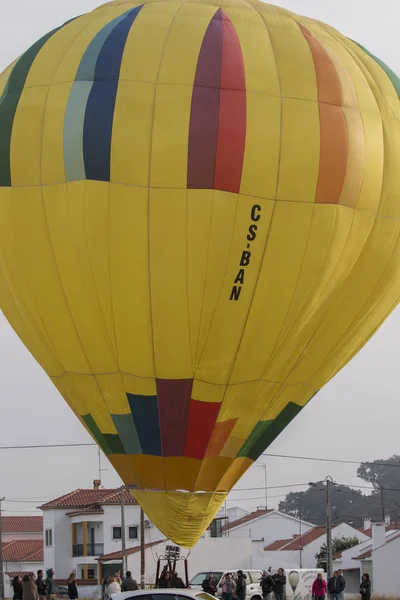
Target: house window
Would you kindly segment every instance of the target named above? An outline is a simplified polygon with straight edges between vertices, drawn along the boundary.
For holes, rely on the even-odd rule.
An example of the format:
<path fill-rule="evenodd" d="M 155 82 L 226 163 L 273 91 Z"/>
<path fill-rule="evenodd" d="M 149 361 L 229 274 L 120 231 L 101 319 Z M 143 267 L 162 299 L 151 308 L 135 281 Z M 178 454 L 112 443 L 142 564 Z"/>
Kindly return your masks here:
<path fill-rule="evenodd" d="M 45 532 L 45 546 L 48 547 L 52 547 L 53 543 L 52 536 L 52 529 L 46 529 Z"/>
<path fill-rule="evenodd" d="M 134 540 L 138 539 L 138 527 L 136 526 L 129 526 L 128 531 L 128 535 L 130 540 Z"/>
<path fill-rule="evenodd" d="M 95 579 L 95 569 L 91 568 L 88 568 L 88 579 Z"/>
<path fill-rule="evenodd" d="M 122 538 L 122 530 L 120 526 L 114 526 L 112 529 L 112 536 L 114 540 L 118 540 Z"/>

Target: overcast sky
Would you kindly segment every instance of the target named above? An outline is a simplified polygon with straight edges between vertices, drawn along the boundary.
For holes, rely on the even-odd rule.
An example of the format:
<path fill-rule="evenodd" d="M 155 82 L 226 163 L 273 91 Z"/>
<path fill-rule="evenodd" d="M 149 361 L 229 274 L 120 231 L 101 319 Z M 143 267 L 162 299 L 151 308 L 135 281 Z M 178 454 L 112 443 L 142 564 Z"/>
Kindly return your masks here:
<path fill-rule="evenodd" d="M 399 453 L 400 381 L 400 309 L 398 309 L 356 358 L 323 389 L 267 451 L 271 453 L 352 460 L 373 460 Z M 12 331 L 4 318 L 0 315 L 0 400 L 2 409 L 0 424 L 0 446 L 17 445 L 91 442 L 90 438 L 41 369 Z M 0 451 L 0 495 L 15 500 L 26 499 L 30 503 L 8 502 L 3 505 L 8 514 L 33 511 L 40 499 L 48 499 L 80 487 L 91 487 L 93 479 L 98 476 L 98 461 L 96 447 L 67 449 Z M 400 18 L 400 0 L 277 0 L 275 4 L 326 22 L 366 47 L 400 73 L 400 45 L 398 33 Z M 98 0 L 0 0 L 0 71 L 5 67 L 43 34 L 70 18 L 99 6 Z M 353 485 L 362 484 L 356 477 L 356 465 L 349 465 L 267 457 L 270 505 L 275 506 L 290 486 L 332 476 L 339 482 Z M 229 506 L 238 504 L 250 510 L 263 503 L 263 489 L 230 494 Z M 238 484 L 237 488 L 255 488 L 264 486 L 263 469 L 252 468 Z M 102 481 L 108 487 L 120 484 L 120 479 L 103 457 Z M 238 498 L 253 498 L 243 502 Z M 287 489 L 275 487 L 289 485 Z"/>

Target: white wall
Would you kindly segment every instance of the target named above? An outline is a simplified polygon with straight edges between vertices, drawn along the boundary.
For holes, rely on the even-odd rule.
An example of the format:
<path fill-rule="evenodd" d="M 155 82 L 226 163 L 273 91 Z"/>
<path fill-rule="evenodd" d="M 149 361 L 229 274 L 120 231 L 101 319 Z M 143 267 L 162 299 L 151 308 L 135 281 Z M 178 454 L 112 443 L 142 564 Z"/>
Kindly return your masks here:
<path fill-rule="evenodd" d="M 400 536 L 395 539 L 376 549 L 373 553 L 372 581 L 374 594 L 385 595 L 392 595 L 398 597 L 399 593 L 399 576 L 400 554 Z"/>
<path fill-rule="evenodd" d="M 193 577 L 197 572 L 229 568 L 233 570 L 241 568 L 254 568 L 252 564 L 252 543 L 250 539 L 231 538 L 211 538 L 207 536 L 200 539 L 190 552 L 188 560 L 189 578 Z M 145 552 L 146 570 L 146 582 L 155 582 L 157 557 L 164 554 L 166 545 L 171 544 L 176 545 L 169 540 L 151 548 L 147 548 Z M 132 573 L 134 578 L 140 580 L 140 552 L 127 556 L 128 562 L 128 568 Z M 179 574 L 184 578 L 184 572 L 183 561 L 179 561 L 178 566 Z M 187 556 L 189 551 L 181 548 L 181 556 Z"/>
<path fill-rule="evenodd" d="M 266 568 L 271 567 L 274 569 L 281 567 L 284 568 L 299 568 L 299 563 L 300 555 L 299 551 L 281 551 L 264 551 L 264 556 L 262 564 L 268 567 L 263 566 L 262 568 Z M 302 564 L 304 568 L 308 568 L 310 565 L 307 565 L 303 559 Z M 257 568 L 260 568 L 261 563 L 257 563 Z M 310 566 L 314 567 L 315 567 L 315 559 L 313 565 Z"/>
<path fill-rule="evenodd" d="M 274 511 L 259 518 L 244 524 L 243 525 L 229 530 L 229 537 L 251 538 L 255 540 L 263 539 L 266 545 L 280 539 L 288 539 L 299 533 L 299 523 L 298 519 L 286 515 L 277 511 Z M 302 522 L 302 532 L 304 533 L 314 526 L 310 524 Z"/>

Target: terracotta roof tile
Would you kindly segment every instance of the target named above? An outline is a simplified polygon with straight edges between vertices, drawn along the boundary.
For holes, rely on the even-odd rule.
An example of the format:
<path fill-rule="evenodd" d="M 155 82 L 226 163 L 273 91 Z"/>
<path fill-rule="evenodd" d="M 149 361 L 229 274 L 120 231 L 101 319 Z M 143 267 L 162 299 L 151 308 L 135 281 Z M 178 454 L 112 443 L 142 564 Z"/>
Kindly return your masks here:
<path fill-rule="evenodd" d="M 260 509 L 249 513 L 240 518 L 225 525 L 221 529 L 221 531 L 224 532 L 234 528 L 239 527 L 245 524 L 261 517 L 275 511 L 272 509 Z"/>
<path fill-rule="evenodd" d="M 2 531 L 4 534 L 15 533 L 43 533 L 43 517 L 39 515 L 33 516 L 3 516 L 1 519 Z"/>
<path fill-rule="evenodd" d="M 115 489 L 78 489 L 44 504 L 40 507 L 42 510 L 70 508 L 85 508 L 90 505 L 97 504 L 101 505 L 108 504 L 120 504 L 121 491 L 120 488 Z M 124 492 L 124 504 L 136 505 L 137 503 L 130 491 L 126 489 Z"/>
<path fill-rule="evenodd" d="M 66 513 L 69 516 L 75 516 L 83 514 L 104 514 L 104 511 L 99 504 L 93 504 L 84 508 L 74 511 Z"/>
<path fill-rule="evenodd" d="M 308 544 L 316 540 L 320 537 L 326 534 L 326 526 L 316 526 L 301 536 L 301 541 L 298 535 L 289 545 L 285 546 L 285 550 L 299 550 L 300 546 L 304 548 Z M 335 525 L 331 528 L 334 529 Z"/>
<path fill-rule="evenodd" d="M 110 553 L 102 556 L 98 558 L 99 561 L 103 561 L 116 560 L 122 559 L 122 551 L 115 551 L 117 552 Z M 140 552 L 141 546 L 139 545 L 127 549 L 126 552 L 127 555 L 131 555 Z M 167 539 L 165 538 L 160 540 L 152 542 L 145 544 L 145 549 L 149 548 L 167 541 Z"/>
<path fill-rule="evenodd" d="M 288 539 L 284 539 L 276 540 L 264 548 L 264 551 L 273 551 L 280 550 L 284 546 L 289 543 L 293 541 L 293 537 Z"/>
<path fill-rule="evenodd" d="M 43 547 L 43 540 L 22 540 L 18 539 L 2 543 L 3 562 L 43 562 L 44 558 Z"/>

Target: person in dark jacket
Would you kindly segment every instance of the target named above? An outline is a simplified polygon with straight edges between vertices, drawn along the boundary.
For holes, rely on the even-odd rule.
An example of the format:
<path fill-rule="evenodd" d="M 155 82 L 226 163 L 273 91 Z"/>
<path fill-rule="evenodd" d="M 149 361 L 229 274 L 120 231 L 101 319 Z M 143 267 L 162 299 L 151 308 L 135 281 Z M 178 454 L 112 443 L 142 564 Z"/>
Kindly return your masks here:
<path fill-rule="evenodd" d="M 238 570 L 237 573 L 236 589 L 236 593 L 238 600 L 245 600 L 247 588 L 247 584 L 246 580 L 247 578 L 246 574 L 244 574 L 242 570 Z"/>
<path fill-rule="evenodd" d="M 275 596 L 276 600 L 283 600 L 285 591 L 286 581 L 286 577 L 282 568 L 278 568 L 278 573 L 272 576 L 272 577 L 274 584 L 274 588 Z"/>
<path fill-rule="evenodd" d="M 345 581 L 343 577 L 339 575 L 337 571 L 334 571 L 333 576 L 329 579 L 328 584 L 328 590 L 330 594 L 330 600 L 340 600 L 342 592 L 344 592 L 345 586 Z"/>
<path fill-rule="evenodd" d="M 362 580 L 360 586 L 360 590 L 361 600 L 370 600 L 371 596 L 371 583 L 370 578 L 368 573 L 364 573 L 362 576 Z"/>
<path fill-rule="evenodd" d="M 71 600 L 77 600 L 79 597 L 76 582 L 76 577 L 75 573 L 71 573 L 67 581 L 68 591 L 68 595 L 70 599 Z"/>
<path fill-rule="evenodd" d="M 164 570 L 160 577 L 158 584 L 158 588 L 171 588 L 171 577 L 169 572 Z"/>
<path fill-rule="evenodd" d="M 45 572 L 47 576 L 45 581 L 47 588 L 47 599 L 50 600 L 55 600 L 55 588 L 54 571 L 53 569 L 49 569 Z"/>
<path fill-rule="evenodd" d="M 126 576 L 122 583 L 121 587 L 121 591 L 123 592 L 128 591 L 134 591 L 138 590 L 138 586 L 136 580 L 132 578 L 132 575 L 130 571 L 126 571 Z"/>
<path fill-rule="evenodd" d="M 217 591 L 217 583 L 215 577 L 213 573 L 210 573 L 209 576 L 204 579 L 202 585 L 203 590 L 211 595 L 215 596 Z"/>
<path fill-rule="evenodd" d="M 13 589 L 13 600 L 22 600 L 22 593 L 23 595 L 22 588 L 22 584 L 19 576 L 15 576 L 13 579 L 11 584 Z"/>
<path fill-rule="evenodd" d="M 273 591 L 274 591 L 274 581 L 271 576 L 269 572 L 265 571 L 264 571 L 260 581 L 260 584 L 262 589 L 263 599 L 266 600 L 271 600 L 271 596 Z"/>
<path fill-rule="evenodd" d="M 171 587 L 175 589 L 175 588 L 182 589 L 186 587 L 182 579 L 182 578 L 179 577 L 176 571 L 175 570 L 172 574 L 171 581 Z"/>
<path fill-rule="evenodd" d="M 37 573 L 37 578 L 35 582 L 36 583 L 37 591 L 39 596 L 39 600 L 45 600 L 47 596 L 47 587 L 46 583 L 44 579 L 44 575 L 43 570 L 38 570 Z"/>

